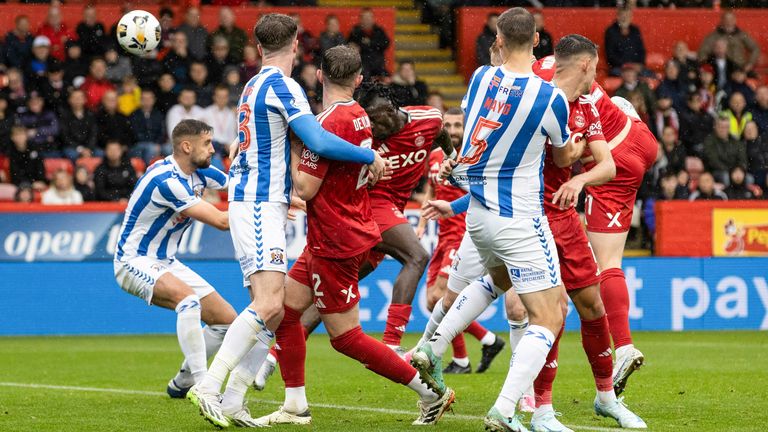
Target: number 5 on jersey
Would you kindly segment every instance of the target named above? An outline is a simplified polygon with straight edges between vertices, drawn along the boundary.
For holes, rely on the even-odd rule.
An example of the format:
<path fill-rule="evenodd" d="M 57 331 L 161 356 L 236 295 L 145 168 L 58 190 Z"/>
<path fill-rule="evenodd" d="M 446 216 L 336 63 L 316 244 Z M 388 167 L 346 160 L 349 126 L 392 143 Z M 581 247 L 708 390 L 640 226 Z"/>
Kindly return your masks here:
<path fill-rule="evenodd" d="M 471 148 L 467 151 L 467 154 L 461 157 L 457 163 L 472 165 L 478 162 L 488 147 L 487 139 L 493 131 L 501 127 L 502 123 L 488 119 L 484 117 L 480 117 L 477 122 L 470 136 L 470 144 Z"/>

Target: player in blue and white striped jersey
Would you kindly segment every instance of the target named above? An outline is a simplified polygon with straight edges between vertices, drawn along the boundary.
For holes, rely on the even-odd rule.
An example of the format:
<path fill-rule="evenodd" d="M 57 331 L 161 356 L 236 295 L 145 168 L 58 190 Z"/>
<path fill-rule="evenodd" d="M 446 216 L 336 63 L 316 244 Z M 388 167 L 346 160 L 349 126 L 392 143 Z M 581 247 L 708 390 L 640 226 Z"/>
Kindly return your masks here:
<path fill-rule="evenodd" d="M 250 79 L 243 91 L 238 109 L 239 135 L 239 151 L 230 168 L 229 213 L 232 239 L 246 285 L 250 286 L 253 301 L 233 322 L 227 338 L 213 361 L 203 382 L 191 389 L 188 396 L 199 408 L 205 419 L 222 428 L 232 424 L 249 427 L 257 426 L 244 404 L 244 395 L 267 354 L 276 330 L 283 316 L 284 283 L 287 269 L 285 229 L 291 189 L 290 162 L 290 131 L 294 132 L 309 150 L 325 158 L 369 165 L 369 178 L 374 182 L 383 175 L 386 163 L 376 152 L 347 142 L 323 129 L 311 111 L 304 91 L 290 76 L 298 47 L 297 26 L 294 20 L 284 14 L 266 14 L 259 19 L 254 30 L 263 66 L 259 73 Z M 226 390 L 220 400 L 221 385 L 231 371 Z"/>
<path fill-rule="evenodd" d="M 118 285 L 127 292 L 143 299 L 149 304 L 177 311 L 177 338 L 185 358 L 179 372 L 168 384 L 167 391 L 172 398 L 184 397 L 189 389 L 205 375 L 208 357 L 217 351 L 230 324 L 236 317 L 235 311 L 215 290 L 209 283 L 175 257 L 181 238 L 188 227 L 197 220 L 223 230 L 229 229 L 228 215 L 200 198 L 204 188 L 221 189 L 226 187 L 228 177 L 221 171 L 209 165 L 214 152 L 211 126 L 196 120 L 183 120 L 172 131 L 173 154 L 153 164 L 139 180 L 130 198 L 119 234 L 114 260 L 114 272 Z M 201 320 L 209 325 L 201 329 Z"/>
<path fill-rule="evenodd" d="M 546 141 L 552 143 L 555 163 L 565 165 L 575 146 L 569 139 L 567 99 L 562 91 L 533 74 L 531 65 L 532 51 L 538 39 L 532 14 L 521 8 L 511 8 L 498 18 L 496 43 L 504 63 L 498 67 L 482 66 L 474 73 L 462 104 L 466 116 L 463 148 L 452 176 L 457 184 L 469 190 L 471 199 L 466 219 L 467 231 L 489 273 L 463 290 L 434 333 L 433 337 L 413 354 L 412 361 L 427 382 L 442 380 L 440 369 L 441 357 L 453 338 L 475 319 L 501 294 L 513 286 L 528 310 L 530 324 L 526 333 L 516 347 L 507 377 L 498 399 L 485 418 L 486 429 L 496 431 L 525 431 L 520 415 L 515 414 L 518 401 L 531 385 L 541 369 L 563 321 L 562 304 L 563 295 L 556 247 L 543 208 L 543 167 Z"/>

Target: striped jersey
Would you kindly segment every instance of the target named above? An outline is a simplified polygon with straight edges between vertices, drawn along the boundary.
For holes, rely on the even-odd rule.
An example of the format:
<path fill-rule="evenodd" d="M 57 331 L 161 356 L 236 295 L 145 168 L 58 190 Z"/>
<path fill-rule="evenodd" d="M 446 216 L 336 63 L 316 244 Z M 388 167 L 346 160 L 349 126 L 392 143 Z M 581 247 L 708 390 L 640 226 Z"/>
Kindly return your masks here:
<path fill-rule="evenodd" d="M 543 215 L 543 196 L 544 192 L 543 169 L 545 143 L 549 139 L 552 145 L 558 147 L 564 146 L 569 137 L 568 119 L 569 113 L 568 102 L 563 92 L 551 84 L 532 74 L 522 74 L 509 72 L 500 67 L 482 66 L 475 71 L 470 81 L 468 91 L 461 103 L 465 114 L 465 129 L 459 162 L 452 175 L 457 184 L 468 189 L 474 200 L 492 212 L 504 217 L 537 217 Z"/>
<path fill-rule="evenodd" d="M 193 222 L 191 218 L 183 216 L 180 212 L 200 202 L 204 188 L 223 189 L 227 184 L 227 175 L 215 167 L 198 169 L 191 175 L 187 175 L 181 170 L 171 155 L 164 159 L 152 164 L 144 175 L 138 180 L 127 206 L 123 222 L 119 233 L 117 246 L 114 259 L 118 261 L 140 256 L 147 256 L 158 259 L 173 259 L 184 232 Z"/>
<path fill-rule="evenodd" d="M 229 173 L 229 201 L 279 202 L 284 203 L 290 202 L 291 181 L 290 170 L 290 156 L 289 123 L 302 115 L 313 115 L 305 93 L 296 81 L 284 75 L 281 69 L 273 66 L 267 66 L 249 80 L 244 89 L 239 102 L 238 113 L 238 136 L 240 152 L 231 165 Z"/>

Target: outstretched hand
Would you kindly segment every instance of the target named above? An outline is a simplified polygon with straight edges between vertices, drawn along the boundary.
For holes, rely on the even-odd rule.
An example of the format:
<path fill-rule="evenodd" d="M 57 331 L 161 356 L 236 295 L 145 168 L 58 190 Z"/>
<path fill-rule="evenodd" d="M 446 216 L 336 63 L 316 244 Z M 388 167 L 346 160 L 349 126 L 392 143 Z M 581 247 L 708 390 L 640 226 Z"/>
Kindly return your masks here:
<path fill-rule="evenodd" d="M 577 177 L 575 177 L 562 185 L 555 193 L 553 196 L 553 205 L 559 205 L 560 210 L 564 210 L 573 206 L 576 205 L 579 196 L 584 186 L 584 182 Z"/>
<path fill-rule="evenodd" d="M 443 200 L 428 200 L 422 208 L 422 217 L 431 220 L 444 219 L 449 218 L 455 216 L 452 208 L 451 207 L 450 202 Z"/>

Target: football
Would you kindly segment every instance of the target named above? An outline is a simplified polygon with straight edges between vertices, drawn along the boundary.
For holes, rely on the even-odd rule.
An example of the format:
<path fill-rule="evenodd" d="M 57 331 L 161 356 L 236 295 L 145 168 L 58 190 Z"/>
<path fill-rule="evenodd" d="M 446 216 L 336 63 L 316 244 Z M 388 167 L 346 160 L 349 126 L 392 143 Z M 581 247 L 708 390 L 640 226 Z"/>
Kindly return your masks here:
<path fill-rule="evenodd" d="M 117 28 L 117 39 L 121 47 L 127 52 L 138 56 L 142 56 L 150 52 L 156 48 L 161 38 L 161 30 L 160 23 L 154 15 L 148 12 L 141 10 L 134 10 L 127 13 L 119 20 Z"/>

